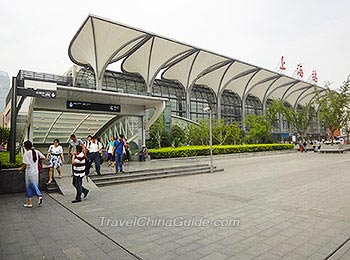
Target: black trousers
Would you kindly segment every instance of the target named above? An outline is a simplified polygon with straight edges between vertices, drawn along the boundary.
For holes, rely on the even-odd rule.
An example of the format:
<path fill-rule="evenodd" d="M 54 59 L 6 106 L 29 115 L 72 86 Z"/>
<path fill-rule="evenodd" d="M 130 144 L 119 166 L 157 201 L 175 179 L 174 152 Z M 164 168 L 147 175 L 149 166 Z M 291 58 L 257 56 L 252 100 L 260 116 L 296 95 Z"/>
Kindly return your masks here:
<path fill-rule="evenodd" d="M 89 153 L 87 157 L 89 159 L 86 164 L 86 171 L 85 171 L 88 176 L 90 174 L 90 170 L 92 163 L 95 163 L 96 170 L 97 174 L 99 174 L 101 173 L 100 158 L 100 153 L 98 152 L 94 152 L 96 153 Z"/>
<path fill-rule="evenodd" d="M 97 174 L 100 174 L 100 156 L 99 152 L 92 152 L 94 153 L 89 153 L 87 157 L 89 158 L 88 162 L 86 166 L 87 172 L 86 170 L 87 175 L 90 174 L 90 169 L 93 162 L 95 163 L 96 170 Z"/>
<path fill-rule="evenodd" d="M 79 200 L 81 200 L 81 195 L 82 193 L 86 193 L 88 190 L 82 186 L 83 179 L 84 177 L 75 176 L 74 174 L 73 179 L 73 185 L 76 189 L 77 193 L 76 194 L 76 198 L 74 199 Z"/>

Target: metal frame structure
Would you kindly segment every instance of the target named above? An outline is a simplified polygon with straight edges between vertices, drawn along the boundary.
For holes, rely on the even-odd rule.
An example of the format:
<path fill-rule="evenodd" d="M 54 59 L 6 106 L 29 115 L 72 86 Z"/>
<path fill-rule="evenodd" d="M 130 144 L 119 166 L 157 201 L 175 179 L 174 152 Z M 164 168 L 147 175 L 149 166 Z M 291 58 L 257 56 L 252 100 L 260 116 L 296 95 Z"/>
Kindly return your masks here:
<path fill-rule="evenodd" d="M 299 85 L 314 87 L 316 85 L 297 79 L 232 58 L 162 36 L 93 15 L 89 15 L 72 40 L 69 47 L 69 56 L 73 62 L 79 65 L 90 67 L 95 71 L 97 89 L 101 89 L 101 79 L 105 70 L 109 64 L 125 58 L 122 63 L 121 68 L 122 72 L 138 74 L 143 78 L 146 83 L 148 93 L 152 93 L 153 83 L 159 72 L 163 70 L 160 76 L 164 79 L 179 82 L 185 89 L 185 93 L 187 106 L 186 111 L 186 118 L 190 117 L 189 109 L 191 97 L 191 89 L 195 84 L 208 86 L 213 89 L 218 101 L 216 113 L 219 119 L 221 115 L 220 98 L 224 89 L 232 90 L 240 96 L 243 108 L 247 96 L 256 92 L 261 93 L 257 96 L 262 103 L 263 110 L 266 106 L 266 100 L 271 97 L 285 99 L 292 90 L 300 91 Z M 102 47 L 111 50 L 114 46 L 124 46 L 116 49 L 106 56 L 98 56 L 102 51 Z M 74 47 L 75 46 L 82 46 L 89 40 L 95 44 L 86 51 Z M 303 94 L 308 91 L 302 93 L 292 100 L 287 102 L 304 104 Z M 98 42 L 98 35 L 111 39 L 102 46 Z M 129 33 L 124 38 L 122 33 L 116 37 L 115 32 L 124 32 L 125 30 Z M 276 91 L 283 88 L 287 88 L 284 92 Z M 98 67 L 102 62 L 104 71 Z M 89 24 L 95 25 L 89 30 Z M 95 24 L 100 24 L 99 31 Z M 245 77 L 252 73 L 253 77 Z M 244 108 L 242 114 L 244 119 Z M 256 80 L 252 79 L 257 75 Z"/>

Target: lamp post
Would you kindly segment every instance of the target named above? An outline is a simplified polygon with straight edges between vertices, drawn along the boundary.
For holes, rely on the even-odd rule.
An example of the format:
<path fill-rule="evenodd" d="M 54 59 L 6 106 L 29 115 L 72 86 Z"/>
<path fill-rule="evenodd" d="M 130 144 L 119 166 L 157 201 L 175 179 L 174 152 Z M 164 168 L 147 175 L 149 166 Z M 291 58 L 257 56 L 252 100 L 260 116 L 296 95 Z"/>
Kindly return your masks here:
<path fill-rule="evenodd" d="M 210 147 L 210 173 L 213 173 L 213 159 L 212 142 L 212 112 L 210 108 L 211 107 L 206 107 L 202 110 L 205 112 L 209 113 L 209 124 L 210 130 L 209 128 L 210 132 L 210 145 L 209 143 Z"/>

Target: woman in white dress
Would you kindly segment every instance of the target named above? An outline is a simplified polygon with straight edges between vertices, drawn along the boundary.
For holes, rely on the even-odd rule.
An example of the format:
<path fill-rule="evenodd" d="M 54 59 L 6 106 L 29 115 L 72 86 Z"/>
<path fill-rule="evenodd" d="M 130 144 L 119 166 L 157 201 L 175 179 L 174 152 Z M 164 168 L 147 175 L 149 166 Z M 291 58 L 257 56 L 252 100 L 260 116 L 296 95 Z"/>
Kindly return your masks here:
<path fill-rule="evenodd" d="M 53 181 L 53 177 L 54 169 L 58 169 L 57 170 L 59 174 L 59 178 L 62 178 L 62 175 L 61 168 L 64 162 L 64 160 L 63 149 L 61 145 L 59 145 L 59 140 L 57 139 L 55 139 L 53 145 L 50 145 L 49 149 L 48 150 L 47 159 L 49 160 L 49 164 L 48 166 L 50 167 L 49 172 L 49 180 L 47 184 L 48 186 Z"/>
<path fill-rule="evenodd" d="M 23 156 L 23 163 L 22 167 L 18 169 L 20 173 L 25 169 L 26 196 L 27 200 L 26 205 L 25 203 L 23 207 L 32 208 L 32 196 L 38 196 L 38 201 L 39 207 L 42 203 L 42 195 L 40 191 L 38 186 L 39 176 L 39 172 L 38 165 L 39 159 L 43 159 L 46 157 L 39 151 L 35 150 L 30 141 L 26 141 L 24 144 L 25 152 Z"/>

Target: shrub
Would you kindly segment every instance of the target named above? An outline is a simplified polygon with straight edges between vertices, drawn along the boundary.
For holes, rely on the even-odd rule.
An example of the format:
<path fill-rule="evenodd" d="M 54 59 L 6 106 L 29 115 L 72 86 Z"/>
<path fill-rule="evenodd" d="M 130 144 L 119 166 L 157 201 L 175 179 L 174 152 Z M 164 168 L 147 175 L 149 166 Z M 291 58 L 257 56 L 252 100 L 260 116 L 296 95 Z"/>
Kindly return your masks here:
<path fill-rule="evenodd" d="M 16 156 L 16 162 L 14 163 L 10 163 L 10 156 L 9 152 L 0 152 L 0 169 L 15 168 L 17 168 L 21 166 L 22 164 L 22 157 L 19 155 Z"/>
<path fill-rule="evenodd" d="M 8 143 L 9 141 L 10 132 L 9 128 L 0 127 L 0 145 L 4 145 Z"/>
<path fill-rule="evenodd" d="M 152 159 L 172 158 L 181 157 L 201 156 L 206 155 L 210 155 L 210 146 L 184 146 L 182 147 L 176 147 L 178 148 L 169 147 L 157 149 L 149 149 L 148 152 Z M 286 150 L 295 148 L 293 144 L 253 144 L 249 145 L 213 145 L 213 154 L 217 155 L 218 154 L 230 154 L 234 153 L 255 152 L 265 151 L 280 150 Z"/>

